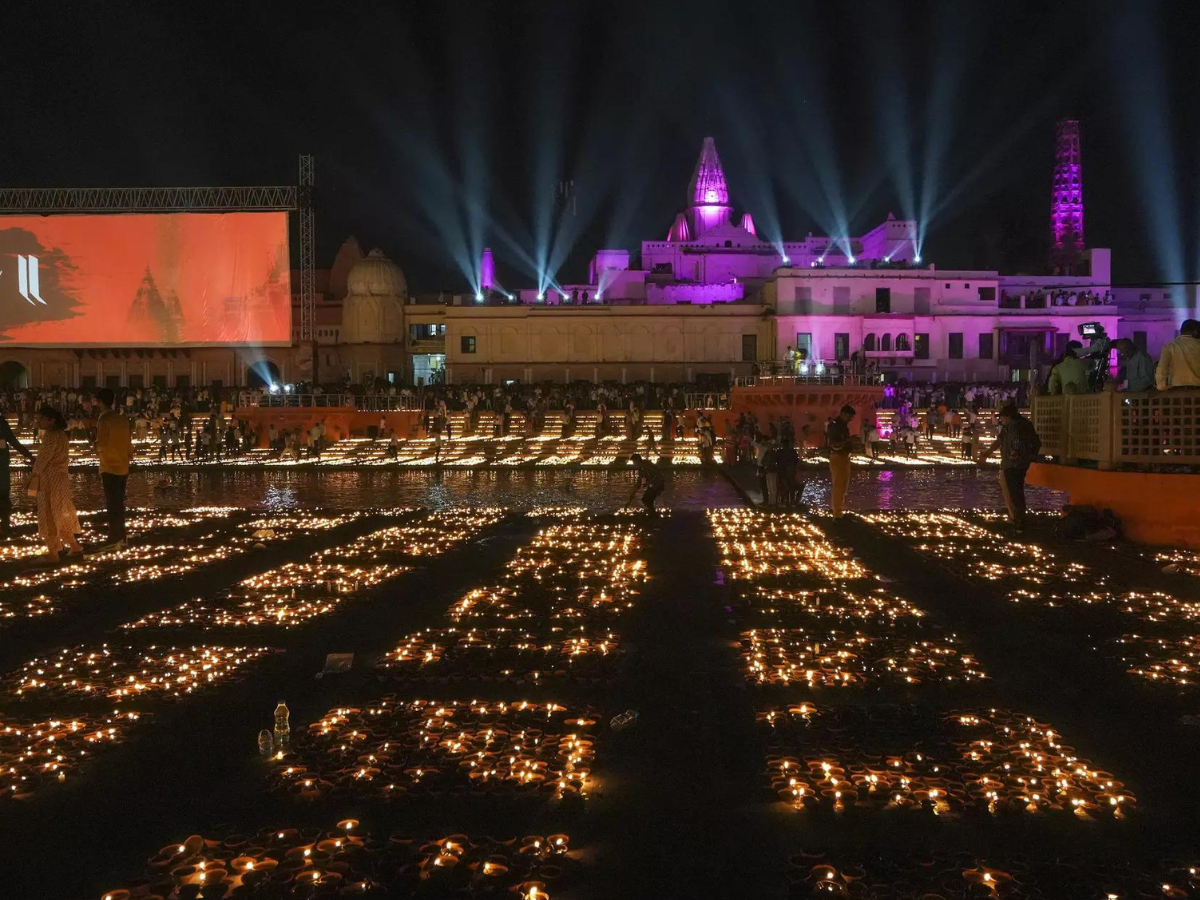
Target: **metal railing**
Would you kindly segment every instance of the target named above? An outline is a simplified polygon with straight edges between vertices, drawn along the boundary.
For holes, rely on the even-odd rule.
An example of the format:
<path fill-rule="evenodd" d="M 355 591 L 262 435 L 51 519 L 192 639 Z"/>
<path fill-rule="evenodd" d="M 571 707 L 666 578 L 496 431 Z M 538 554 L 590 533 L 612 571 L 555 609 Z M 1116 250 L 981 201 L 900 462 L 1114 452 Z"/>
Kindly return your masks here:
<path fill-rule="evenodd" d="M 418 411 L 423 408 L 421 400 L 416 393 L 403 392 L 394 396 L 390 395 L 369 395 L 355 398 L 357 408 L 361 411 L 385 412 L 394 411 Z"/>
<path fill-rule="evenodd" d="M 298 393 L 281 391 L 277 393 L 272 392 L 260 395 L 256 400 L 252 399 L 251 403 L 260 407 L 277 408 L 334 407 L 339 408 L 352 407 L 356 406 L 356 399 L 353 394 L 328 393 Z"/>
<path fill-rule="evenodd" d="M 1126 464 L 1157 467 L 1189 465 L 1200 465 L 1200 389 L 1173 390 L 1132 393 L 1109 391 L 1094 393 L 1037 396 L 1031 400 L 1031 419 L 1042 441 L 1041 453 L 1067 463 L 1093 462 L 1101 469 L 1116 469 Z"/>
<path fill-rule="evenodd" d="M 879 375 L 868 375 L 835 374 L 827 371 L 821 374 L 789 374 L 785 373 L 742 376 L 735 377 L 735 386 L 740 387 L 764 386 L 811 385 L 839 385 L 854 386 L 883 384 Z"/>
<path fill-rule="evenodd" d="M 693 410 L 729 409 L 729 394 L 722 392 L 698 392 L 686 394 L 686 409 Z"/>

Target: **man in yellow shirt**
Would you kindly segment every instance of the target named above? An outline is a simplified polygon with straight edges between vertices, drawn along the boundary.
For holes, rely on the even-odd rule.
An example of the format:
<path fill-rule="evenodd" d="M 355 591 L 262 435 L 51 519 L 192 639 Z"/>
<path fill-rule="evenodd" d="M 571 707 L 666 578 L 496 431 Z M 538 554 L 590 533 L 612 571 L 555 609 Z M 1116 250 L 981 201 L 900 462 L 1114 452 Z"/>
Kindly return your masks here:
<path fill-rule="evenodd" d="M 96 447 L 102 484 L 106 500 L 109 531 L 109 548 L 120 549 L 125 546 L 125 507 L 126 485 L 132 453 L 132 437 L 129 419 L 122 413 L 114 409 L 114 392 L 106 387 L 97 391 L 96 396 L 103 410 L 97 420 L 96 437 Z"/>
<path fill-rule="evenodd" d="M 1156 372 L 1156 385 L 1158 390 L 1166 390 L 1174 388 L 1200 386 L 1200 322 L 1189 318 L 1181 325 L 1180 336 L 1163 346 Z"/>
<path fill-rule="evenodd" d="M 829 419 L 826 426 L 826 442 L 831 478 L 830 502 L 832 515 L 836 519 L 842 516 L 851 468 L 852 439 L 848 426 L 849 422 L 857 413 L 851 405 L 843 405 L 837 416 Z"/>

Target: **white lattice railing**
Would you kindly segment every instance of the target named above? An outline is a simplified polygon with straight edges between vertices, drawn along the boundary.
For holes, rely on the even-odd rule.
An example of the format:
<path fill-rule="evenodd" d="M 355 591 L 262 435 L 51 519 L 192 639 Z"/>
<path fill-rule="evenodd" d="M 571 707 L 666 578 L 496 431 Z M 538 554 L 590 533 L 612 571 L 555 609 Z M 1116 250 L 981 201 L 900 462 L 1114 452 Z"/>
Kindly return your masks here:
<path fill-rule="evenodd" d="M 1161 466 L 1200 465 L 1200 389 L 1183 389 L 1160 392 L 1125 393 L 1113 391 L 1064 395 L 1045 395 L 1032 398 L 1031 419 L 1042 440 L 1042 453 L 1066 462 L 1093 461 L 1102 469 L 1112 469 L 1127 464 Z"/>

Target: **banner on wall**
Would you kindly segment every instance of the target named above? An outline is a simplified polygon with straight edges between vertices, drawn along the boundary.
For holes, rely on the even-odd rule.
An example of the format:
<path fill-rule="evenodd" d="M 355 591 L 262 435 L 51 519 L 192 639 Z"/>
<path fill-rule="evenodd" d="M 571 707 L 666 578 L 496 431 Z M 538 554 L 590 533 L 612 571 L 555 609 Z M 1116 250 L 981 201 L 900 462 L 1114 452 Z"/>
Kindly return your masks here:
<path fill-rule="evenodd" d="M 0 217 L 0 346 L 30 347 L 264 345 L 291 344 L 291 296 L 286 212 L 242 212 L 219 214 L 193 213 Z"/>

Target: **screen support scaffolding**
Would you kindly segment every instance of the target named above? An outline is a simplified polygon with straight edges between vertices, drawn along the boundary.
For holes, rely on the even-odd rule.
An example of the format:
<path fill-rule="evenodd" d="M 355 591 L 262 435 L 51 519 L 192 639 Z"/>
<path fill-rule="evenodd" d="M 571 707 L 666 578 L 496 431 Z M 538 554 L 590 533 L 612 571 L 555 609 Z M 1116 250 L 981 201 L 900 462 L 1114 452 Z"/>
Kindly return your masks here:
<path fill-rule="evenodd" d="M 315 312 L 315 232 L 312 199 L 314 160 L 311 155 L 300 155 L 297 186 L 182 187 L 48 188 L 0 188 L 0 215 L 69 213 L 202 212 L 274 211 L 298 212 L 300 233 L 300 341 L 312 341 Z"/>

